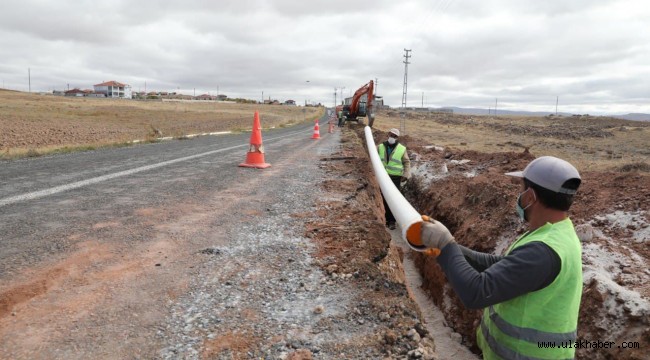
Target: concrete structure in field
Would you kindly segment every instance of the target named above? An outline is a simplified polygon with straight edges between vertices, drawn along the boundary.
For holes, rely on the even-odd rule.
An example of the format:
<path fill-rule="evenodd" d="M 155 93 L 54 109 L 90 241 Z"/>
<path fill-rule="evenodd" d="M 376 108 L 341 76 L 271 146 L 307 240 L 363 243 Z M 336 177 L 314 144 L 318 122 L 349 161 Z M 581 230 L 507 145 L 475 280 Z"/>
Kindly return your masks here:
<path fill-rule="evenodd" d="M 94 85 L 94 91 L 97 93 L 101 93 L 110 98 L 123 98 L 132 99 L 132 91 L 130 85 L 120 83 L 116 81 L 109 81 Z"/>

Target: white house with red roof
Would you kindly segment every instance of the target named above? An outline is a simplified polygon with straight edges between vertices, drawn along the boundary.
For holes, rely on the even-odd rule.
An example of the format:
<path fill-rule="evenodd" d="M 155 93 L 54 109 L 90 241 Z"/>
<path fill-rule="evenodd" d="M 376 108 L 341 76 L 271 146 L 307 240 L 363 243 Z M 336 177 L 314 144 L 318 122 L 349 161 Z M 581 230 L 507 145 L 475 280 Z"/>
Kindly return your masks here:
<path fill-rule="evenodd" d="M 106 97 L 113 98 L 123 98 L 132 99 L 132 93 L 131 86 L 127 84 L 123 84 L 113 80 L 94 85 L 94 91 L 97 93 L 102 93 L 106 95 Z"/>

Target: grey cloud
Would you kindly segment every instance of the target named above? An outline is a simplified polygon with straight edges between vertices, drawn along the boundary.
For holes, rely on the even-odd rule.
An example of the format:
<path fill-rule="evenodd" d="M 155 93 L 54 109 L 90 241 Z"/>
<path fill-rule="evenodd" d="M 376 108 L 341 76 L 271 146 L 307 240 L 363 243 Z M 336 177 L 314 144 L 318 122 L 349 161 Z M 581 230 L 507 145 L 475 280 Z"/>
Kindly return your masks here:
<path fill-rule="evenodd" d="M 427 103 L 443 105 L 488 106 L 499 96 L 505 106 L 547 106 L 557 95 L 576 106 L 600 108 L 605 104 L 612 110 L 622 106 L 650 108 L 646 89 L 650 72 L 646 64 L 650 54 L 650 12 L 643 9 L 641 0 L 630 0 L 623 5 L 616 1 L 537 1 L 494 0 L 470 3 L 448 0 L 391 2 L 385 1 L 315 1 L 309 2 L 250 0 L 217 2 L 208 0 L 139 2 L 120 0 L 104 3 L 89 0 L 49 2 L 28 0 L 3 2 L 0 6 L 0 53 L 3 59 L 0 76 L 10 84 L 25 84 L 27 66 L 33 69 L 33 87 L 46 89 L 58 84 L 76 83 L 80 87 L 90 87 L 99 81 L 113 79 L 150 89 L 213 91 L 219 90 L 233 96 L 261 97 L 261 93 L 294 98 L 299 103 L 306 99 L 332 103 L 334 87 L 346 86 L 345 96 L 371 79 L 379 78 L 379 92 L 390 105 L 400 106 L 404 66 L 402 57 L 404 47 L 413 49 L 409 74 L 409 105 L 419 104 L 424 91 Z"/>

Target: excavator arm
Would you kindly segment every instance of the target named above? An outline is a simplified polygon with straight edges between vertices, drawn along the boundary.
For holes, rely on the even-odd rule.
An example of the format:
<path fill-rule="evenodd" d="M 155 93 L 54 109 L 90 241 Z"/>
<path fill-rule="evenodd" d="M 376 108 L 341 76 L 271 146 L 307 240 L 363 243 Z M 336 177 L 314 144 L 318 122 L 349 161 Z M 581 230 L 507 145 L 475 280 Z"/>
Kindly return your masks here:
<path fill-rule="evenodd" d="M 348 118 L 354 119 L 360 116 L 368 116 L 369 122 L 369 126 L 372 127 L 374 120 L 374 115 L 372 111 L 373 102 L 374 98 L 374 83 L 371 79 L 371 81 L 360 88 L 355 92 L 352 100 L 350 105 Z M 360 105 L 362 96 L 367 94 L 367 100 L 365 104 L 365 108 L 361 109 Z"/>

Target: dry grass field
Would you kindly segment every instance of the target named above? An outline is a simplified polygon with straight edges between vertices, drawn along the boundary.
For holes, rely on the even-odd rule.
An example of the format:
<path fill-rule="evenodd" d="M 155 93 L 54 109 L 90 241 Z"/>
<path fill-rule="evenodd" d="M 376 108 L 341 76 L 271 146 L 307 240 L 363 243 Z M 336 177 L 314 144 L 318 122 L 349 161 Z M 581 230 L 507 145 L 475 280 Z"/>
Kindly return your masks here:
<path fill-rule="evenodd" d="M 323 108 L 268 105 L 240 104 L 221 102 L 182 102 L 140 101 L 117 99 L 69 98 L 0 90 L 0 158 L 12 158 L 56 152 L 63 152 L 127 144 L 135 140 L 153 140 L 157 137 L 165 136 L 180 137 L 187 134 L 223 131 L 250 131 L 255 110 L 259 110 L 263 128 L 289 125 L 318 117 L 324 112 Z"/>
<path fill-rule="evenodd" d="M 558 118 L 499 116 L 477 116 L 463 115 L 408 113 L 403 118 L 397 111 L 382 111 L 377 114 L 374 127 L 386 130 L 392 127 L 399 128 L 403 120 L 407 134 L 422 139 L 427 139 L 436 145 L 464 150 L 473 150 L 487 153 L 509 151 L 519 152 L 527 148 L 536 156 L 550 155 L 568 159 L 581 170 L 608 170 L 636 168 L 650 172 L 650 123 L 624 120 L 607 117 Z"/>

